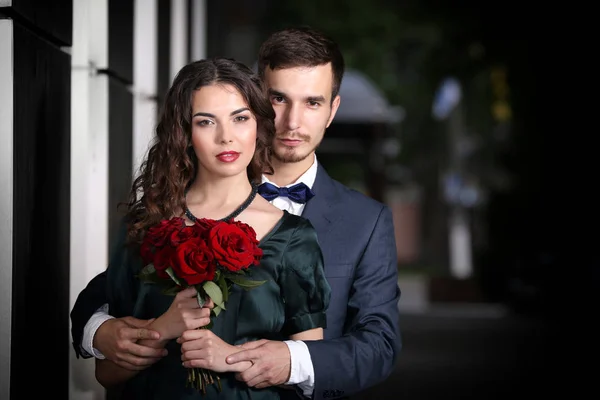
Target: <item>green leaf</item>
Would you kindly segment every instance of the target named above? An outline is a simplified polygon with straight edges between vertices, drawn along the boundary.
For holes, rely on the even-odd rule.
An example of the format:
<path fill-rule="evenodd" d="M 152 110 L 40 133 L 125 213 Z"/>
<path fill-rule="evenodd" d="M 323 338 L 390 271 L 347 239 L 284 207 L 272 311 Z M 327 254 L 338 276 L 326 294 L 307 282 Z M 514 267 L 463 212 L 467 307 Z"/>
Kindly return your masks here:
<path fill-rule="evenodd" d="M 208 281 L 203 284 L 203 287 L 207 294 L 213 301 L 215 304 L 215 306 L 220 306 L 223 310 L 225 307 L 223 301 L 223 294 L 219 286 L 212 281 Z"/>
<path fill-rule="evenodd" d="M 166 272 L 177 285 L 184 286 L 181 282 L 180 280 L 175 274 L 171 267 L 166 268 Z"/>
<path fill-rule="evenodd" d="M 268 281 L 265 280 L 253 280 L 245 279 L 241 277 L 234 275 L 228 275 L 227 278 L 235 284 L 247 290 L 257 287 Z"/>
<path fill-rule="evenodd" d="M 164 282 L 164 280 L 157 276 L 156 271 L 153 265 L 154 264 L 148 264 L 148 265 L 141 269 L 137 276 L 141 281 L 149 283 L 160 283 Z"/>
<path fill-rule="evenodd" d="M 229 289 L 225 277 L 221 274 L 218 279 L 218 283 L 223 295 L 223 303 L 227 302 L 228 301 L 229 293 Z"/>
<path fill-rule="evenodd" d="M 168 287 L 162 290 L 162 293 L 166 295 L 171 295 L 173 296 L 177 294 L 181 289 L 177 286 L 170 286 L 172 287 Z"/>
<path fill-rule="evenodd" d="M 214 316 L 218 316 L 222 309 L 225 309 L 218 305 L 214 305 L 216 306 L 212 309 L 212 312 L 216 315 Z"/>
<path fill-rule="evenodd" d="M 200 307 L 203 307 L 206 302 L 202 293 L 200 292 L 202 291 L 198 291 L 197 294 L 197 300 Z"/>
<path fill-rule="evenodd" d="M 156 272 L 156 271 L 152 262 L 141 269 L 140 274 L 152 274 Z"/>

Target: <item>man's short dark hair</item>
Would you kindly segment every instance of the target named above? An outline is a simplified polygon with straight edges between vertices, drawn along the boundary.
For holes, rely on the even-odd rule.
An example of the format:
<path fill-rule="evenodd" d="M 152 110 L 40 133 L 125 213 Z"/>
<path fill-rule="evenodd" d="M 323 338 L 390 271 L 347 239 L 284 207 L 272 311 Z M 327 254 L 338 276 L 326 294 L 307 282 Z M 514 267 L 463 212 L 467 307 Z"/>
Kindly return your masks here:
<path fill-rule="evenodd" d="M 343 56 L 336 42 L 331 39 L 324 34 L 310 27 L 295 27 L 281 30 L 271 34 L 259 49 L 258 60 L 258 73 L 263 80 L 266 68 L 275 69 L 302 67 L 313 67 L 331 63 L 333 75 L 332 95 L 331 102 L 336 97 L 339 91 L 345 68 Z"/>

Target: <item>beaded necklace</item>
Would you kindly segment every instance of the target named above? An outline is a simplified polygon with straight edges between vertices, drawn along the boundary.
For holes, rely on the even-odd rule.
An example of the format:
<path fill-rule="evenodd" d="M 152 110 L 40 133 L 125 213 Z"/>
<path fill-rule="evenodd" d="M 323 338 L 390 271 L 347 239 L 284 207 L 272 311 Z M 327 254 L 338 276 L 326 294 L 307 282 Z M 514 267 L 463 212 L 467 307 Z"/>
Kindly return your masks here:
<path fill-rule="evenodd" d="M 254 199 L 258 191 L 258 186 L 252 182 L 251 185 L 252 189 L 247 199 L 235 210 L 227 216 L 223 218 L 217 221 L 228 221 L 236 217 L 250 205 Z M 198 218 L 194 216 L 186 205 L 184 210 L 185 214 L 191 221 L 196 222 Z M 187 191 L 186 189 L 185 195 L 187 195 Z"/>

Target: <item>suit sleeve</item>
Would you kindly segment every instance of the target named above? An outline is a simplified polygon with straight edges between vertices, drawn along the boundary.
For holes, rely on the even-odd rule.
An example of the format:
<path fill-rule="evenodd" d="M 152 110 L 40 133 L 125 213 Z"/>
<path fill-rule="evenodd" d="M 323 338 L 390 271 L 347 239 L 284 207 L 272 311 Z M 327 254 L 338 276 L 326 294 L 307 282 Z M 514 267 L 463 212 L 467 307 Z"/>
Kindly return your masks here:
<path fill-rule="evenodd" d="M 85 326 L 94 313 L 102 306 L 109 303 L 109 288 L 107 271 L 103 271 L 91 280 L 78 296 L 70 314 L 72 326 L 71 331 L 73 343 L 77 358 L 91 358 L 92 356 L 81 351 L 81 345 Z M 126 223 L 122 221 L 115 245 L 113 245 L 110 263 L 108 269 L 112 265 L 118 264 L 127 254 L 125 247 Z M 110 311 L 114 316 L 114 311 Z"/>
<path fill-rule="evenodd" d="M 356 270 L 354 280 L 350 292 L 347 312 L 345 333 L 342 337 L 321 341 L 307 341 L 315 373 L 315 382 L 314 399 L 328 399 L 351 395 L 381 382 L 387 378 L 393 369 L 401 344 L 399 328 L 398 302 L 400 295 L 397 278 L 397 256 L 392 216 L 388 207 L 383 206 L 379 214 L 370 238 Z"/>
<path fill-rule="evenodd" d="M 103 305 L 108 303 L 108 299 L 106 291 L 106 270 L 93 278 L 78 296 L 70 315 L 72 324 L 71 330 L 73 343 L 77 358 L 89 358 L 93 356 L 81 353 L 81 345 L 83 337 L 84 328 L 88 321 L 95 311 Z"/>

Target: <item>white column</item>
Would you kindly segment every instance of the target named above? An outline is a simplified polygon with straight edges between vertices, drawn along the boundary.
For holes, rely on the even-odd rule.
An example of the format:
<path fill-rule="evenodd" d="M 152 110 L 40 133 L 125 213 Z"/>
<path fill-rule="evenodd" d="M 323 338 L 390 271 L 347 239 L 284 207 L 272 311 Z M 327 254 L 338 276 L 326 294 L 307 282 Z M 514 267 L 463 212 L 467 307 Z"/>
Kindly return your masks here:
<path fill-rule="evenodd" d="M 95 72 L 108 66 L 108 0 L 81 0 L 73 2 L 73 39 L 72 52 L 71 111 L 71 233 L 70 307 L 72 308 L 78 295 L 93 277 L 107 268 L 108 260 L 108 79 L 106 75 L 99 75 Z M 103 399 L 105 395 L 104 388 L 95 380 L 93 360 L 77 359 L 71 349 L 71 368 L 70 398 L 74 400 Z M 69 331 L 69 349 L 72 340 Z"/>
<path fill-rule="evenodd" d="M 147 151 L 154 132 L 156 122 L 157 68 L 157 0 L 136 0 L 134 7 L 134 83 L 133 87 L 134 103 L 134 120 L 132 167 L 133 175 L 132 179 L 136 177 L 141 162 Z"/>
<path fill-rule="evenodd" d="M 170 83 L 171 83 L 179 70 L 189 62 L 187 53 L 188 43 L 188 35 L 187 0 L 171 0 L 171 20 L 170 53 Z"/>
<path fill-rule="evenodd" d="M 13 20 L 4 19 L 0 21 L 0 89 L 0 141 L 0 399 L 10 399 L 10 368 L 11 346 L 12 294 L 12 267 L 13 211 L 13 71 Z"/>
<path fill-rule="evenodd" d="M 191 8 L 190 12 L 191 16 L 191 35 L 190 39 L 191 47 L 190 61 L 194 61 L 206 58 L 206 7 L 206 0 L 191 0 Z"/>

